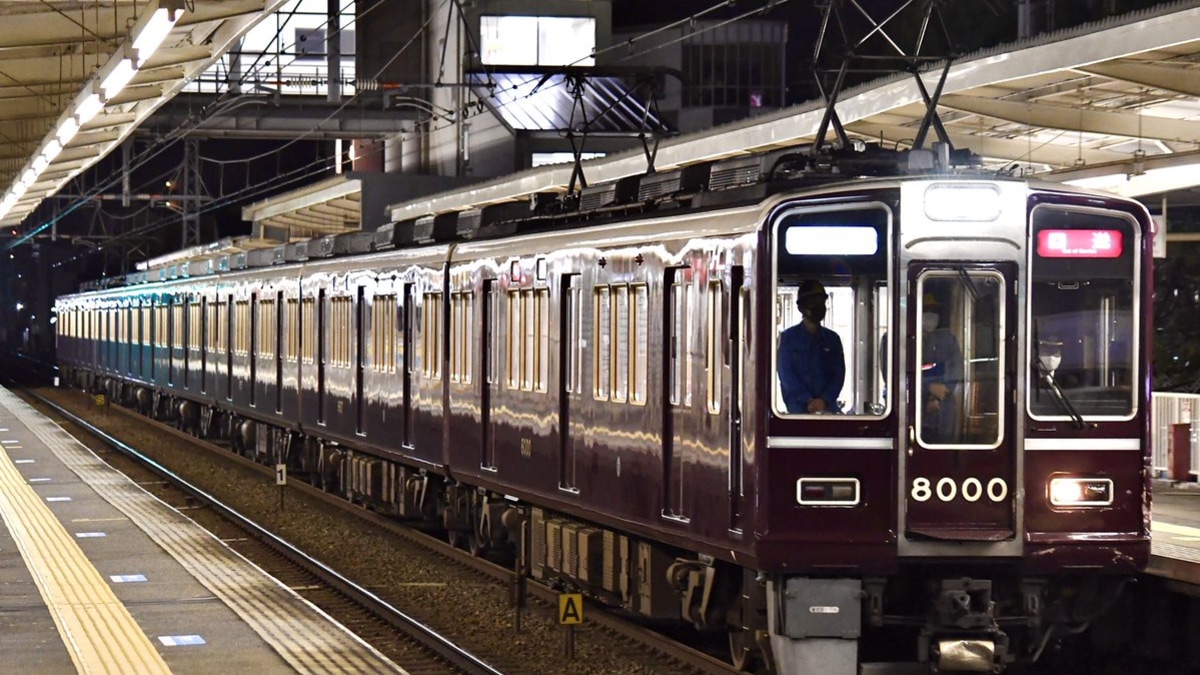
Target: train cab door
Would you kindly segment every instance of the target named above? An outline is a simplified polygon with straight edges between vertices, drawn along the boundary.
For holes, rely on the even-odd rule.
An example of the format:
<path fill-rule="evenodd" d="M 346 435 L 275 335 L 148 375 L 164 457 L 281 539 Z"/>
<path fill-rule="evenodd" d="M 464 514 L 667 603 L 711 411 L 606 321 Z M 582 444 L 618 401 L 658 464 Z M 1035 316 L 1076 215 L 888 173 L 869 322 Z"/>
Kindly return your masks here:
<path fill-rule="evenodd" d="M 665 287 L 663 370 L 666 389 L 663 441 L 663 517 L 686 522 L 690 516 L 686 497 L 689 441 L 695 438 L 692 427 L 692 338 L 695 319 L 693 315 L 692 271 L 689 266 L 666 269 Z"/>
<path fill-rule="evenodd" d="M 908 382 L 906 428 L 901 441 L 904 448 L 904 531 L 908 542 L 1002 542 L 1016 537 L 1015 500 L 1019 492 L 1013 410 L 1011 395 L 1017 313 L 1015 294 L 1016 267 L 1011 264 L 985 264 L 955 265 L 922 263 L 909 267 L 904 374 Z"/>

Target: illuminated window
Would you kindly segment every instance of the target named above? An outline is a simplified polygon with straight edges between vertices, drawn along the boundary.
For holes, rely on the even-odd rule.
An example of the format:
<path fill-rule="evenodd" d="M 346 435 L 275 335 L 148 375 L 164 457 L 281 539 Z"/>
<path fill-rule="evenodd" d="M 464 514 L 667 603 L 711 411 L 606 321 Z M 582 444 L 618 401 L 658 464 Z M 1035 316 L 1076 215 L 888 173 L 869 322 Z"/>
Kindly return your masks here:
<path fill-rule="evenodd" d="M 301 307 L 301 313 L 302 335 L 311 336 L 308 340 L 301 340 L 301 356 L 303 363 L 311 364 L 315 362 L 316 330 L 315 298 L 304 298 Z"/>
<path fill-rule="evenodd" d="M 423 350 L 422 371 L 425 376 L 432 379 L 437 379 L 441 377 L 442 344 L 442 336 L 441 293 L 425 293 L 423 297 L 422 316 L 422 344 Z"/>
<path fill-rule="evenodd" d="M 646 284 L 634 284 L 631 288 L 631 339 L 631 402 L 637 404 L 645 404 L 648 378 L 648 288 Z"/>
<path fill-rule="evenodd" d="M 595 398 L 599 400 L 608 400 L 609 394 L 611 358 L 611 294 L 608 286 L 594 288 L 594 328 L 593 343 L 594 365 L 593 377 Z"/>
<path fill-rule="evenodd" d="M 716 414 L 721 411 L 721 370 L 723 366 L 722 352 L 723 344 L 723 304 L 722 285 L 720 281 L 710 281 L 708 288 L 707 306 L 708 310 L 705 366 L 707 378 L 707 408 L 709 413 Z"/>
<path fill-rule="evenodd" d="M 611 400 L 615 402 L 625 402 L 628 396 L 629 382 L 630 351 L 629 308 L 629 288 L 625 285 L 617 285 L 612 288 L 612 292 L 615 297 L 613 305 L 612 336 L 610 342 L 612 353 L 612 373 Z"/>
<path fill-rule="evenodd" d="M 510 65 L 514 66 L 557 65 L 592 66 L 595 61 L 591 55 L 595 49 L 595 17 L 485 16 L 480 17 L 481 42 L 481 58 L 484 65 Z"/>
<path fill-rule="evenodd" d="M 276 348 L 276 332 L 277 324 L 275 299 L 266 299 L 259 302 L 258 331 L 256 349 L 256 356 L 267 358 L 274 356 Z"/>

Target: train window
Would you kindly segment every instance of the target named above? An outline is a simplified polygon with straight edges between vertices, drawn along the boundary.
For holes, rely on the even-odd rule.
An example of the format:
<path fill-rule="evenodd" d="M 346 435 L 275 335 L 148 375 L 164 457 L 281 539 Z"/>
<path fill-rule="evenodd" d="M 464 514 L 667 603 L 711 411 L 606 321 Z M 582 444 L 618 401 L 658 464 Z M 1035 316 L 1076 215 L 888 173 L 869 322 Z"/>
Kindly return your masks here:
<path fill-rule="evenodd" d="M 1028 412 L 1037 419 L 1130 419 L 1135 411 L 1136 386 L 1139 376 L 1135 360 L 1138 349 L 1138 318 L 1145 310 L 1136 305 L 1139 271 L 1140 232 L 1135 220 L 1126 214 L 1099 209 L 1038 206 L 1032 216 L 1029 300 L 1028 305 L 1030 333 L 1026 349 L 1028 356 Z"/>
<path fill-rule="evenodd" d="M 377 295 L 373 297 L 372 308 L 372 326 L 373 344 L 372 363 L 375 371 L 392 373 L 396 372 L 396 352 L 397 300 L 394 295 Z"/>
<path fill-rule="evenodd" d="M 670 350 L 670 404 L 690 408 L 692 401 L 692 371 L 691 322 L 692 306 L 691 285 L 683 270 L 676 270 L 670 286 L 671 318 L 669 346 Z"/>
<path fill-rule="evenodd" d="M 522 324 L 521 337 L 521 389 L 528 391 L 532 390 L 534 386 L 536 343 L 537 331 L 536 333 L 535 308 L 533 298 L 533 289 L 525 289 L 520 292 L 521 298 L 521 320 Z"/>
<path fill-rule="evenodd" d="M 630 360 L 629 356 L 630 348 L 629 309 L 629 288 L 625 285 L 612 286 L 612 293 L 615 297 L 612 306 L 613 315 L 612 320 L 613 331 L 610 341 L 612 352 L 611 361 L 612 365 L 611 400 L 615 402 L 626 402 L 628 394 Z"/>
<path fill-rule="evenodd" d="M 299 316 L 300 307 L 298 298 L 288 298 L 286 302 L 285 323 L 286 349 L 284 353 L 284 358 L 289 361 L 293 361 L 298 358 L 300 349 L 299 347 L 301 338 Z"/>
<path fill-rule="evenodd" d="M 460 292 L 452 294 L 451 305 L 451 381 L 469 383 L 472 381 L 470 362 L 471 350 L 474 335 L 473 314 L 473 293 Z"/>
<path fill-rule="evenodd" d="M 594 397 L 598 400 L 608 400 L 609 396 L 611 361 L 611 322 L 612 314 L 610 289 L 607 285 L 594 288 L 593 345 L 593 369 Z"/>
<path fill-rule="evenodd" d="M 277 323 L 275 298 L 260 299 L 258 310 L 258 332 L 256 348 L 256 356 L 267 358 L 274 356 L 276 348 L 276 329 Z"/>
<path fill-rule="evenodd" d="M 721 281 L 709 281 L 706 303 L 707 303 L 705 371 L 707 376 L 707 411 L 713 415 L 721 412 L 721 373 L 724 363 L 722 356 L 724 329 L 724 299 Z"/>
<path fill-rule="evenodd" d="M 424 294 L 422 306 L 422 319 L 423 373 L 427 378 L 436 379 L 441 378 L 442 343 L 443 336 L 442 325 L 442 294 L 438 292 Z"/>
<path fill-rule="evenodd" d="M 536 356 L 536 363 L 534 375 L 534 390 L 540 392 L 546 392 L 548 388 L 549 366 L 549 288 L 541 287 L 533 290 L 535 309 L 535 333 L 537 344 L 535 352 Z"/>
<path fill-rule="evenodd" d="M 565 390 L 570 393 L 579 393 L 582 385 L 581 360 L 581 329 L 582 320 L 580 275 L 576 274 L 564 275 L 564 284 L 565 288 L 563 296 L 565 307 L 563 314 L 565 319 L 566 343 L 565 353 L 566 357 L 565 371 Z"/>
<path fill-rule="evenodd" d="M 521 340 L 524 335 L 521 331 L 520 290 L 512 290 L 507 293 L 507 305 L 508 321 L 506 363 L 507 363 L 506 374 L 507 385 L 510 390 L 520 389 L 520 358 L 522 351 Z"/>
<path fill-rule="evenodd" d="M 202 307 L 199 298 L 193 298 L 189 305 L 188 312 L 188 347 L 193 350 L 197 350 L 201 348 L 202 330 Z"/>
<path fill-rule="evenodd" d="M 892 238 L 892 212 L 886 205 L 858 203 L 784 209 L 772 225 L 775 283 L 774 312 L 776 347 L 773 351 L 775 378 L 773 409 L 779 415 L 839 414 L 838 418 L 886 415 L 891 407 L 887 388 L 888 362 L 896 347 L 888 336 L 893 296 L 891 262 L 895 253 Z M 723 349 L 728 330 L 721 325 L 726 310 L 719 306 L 709 318 L 711 351 Z M 716 353 L 709 355 L 710 405 L 718 403 L 720 358 Z M 806 308 L 814 321 L 804 322 Z"/>
<path fill-rule="evenodd" d="M 186 300 L 182 300 L 172 305 L 172 347 L 176 350 L 180 350 L 186 347 L 187 343 L 187 308 L 185 304 Z"/>
<path fill-rule="evenodd" d="M 155 307 L 156 321 L 156 335 L 155 340 L 156 346 L 160 348 L 169 347 L 168 340 L 168 307 L 160 303 Z"/>
<path fill-rule="evenodd" d="M 300 318 L 302 327 L 300 336 L 311 336 L 307 340 L 301 337 L 301 358 L 303 363 L 310 364 L 315 362 L 316 345 L 317 341 L 315 298 L 307 297 L 302 300 Z"/>
<path fill-rule="evenodd" d="M 235 312 L 234 319 L 235 323 L 234 346 L 235 353 L 243 357 L 248 354 L 250 342 L 250 309 L 248 300 L 240 300 L 235 303 Z"/>
<path fill-rule="evenodd" d="M 648 286 L 644 284 L 633 284 L 631 288 L 631 338 L 631 386 L 630 401 L 636 404 L 645 405 L 647 396 L 649 347 L 648 342 L 648 319 L 649 315 L 648 298 Z"/>
<path fill-rule="evenodd" d="M 916 351 L 921 357 L 914 364 L 917 385 L 914 401 L 917 435 L 922 445 L 934 447 L 948 445 L 989 449 L 997 447 L 1003 439 L 1004 357 L 1003 346 L 1006 324 L 1004 278 L 993 270 L 927 270 L 918 279 L 915 296 L 916 316 L 920 326 L 916 333 Z"/>
<path fill-rule="evenodd" d="M 217 302 L 210 306 L 211 310 L 211 317 L 209 323 L 209 336 L 208 343 L 214 351 L 224 353 L 227 348 L 225 341 L 226 331 L 221 329 L 220 318 L 225 315 L 226 302 Z"/>

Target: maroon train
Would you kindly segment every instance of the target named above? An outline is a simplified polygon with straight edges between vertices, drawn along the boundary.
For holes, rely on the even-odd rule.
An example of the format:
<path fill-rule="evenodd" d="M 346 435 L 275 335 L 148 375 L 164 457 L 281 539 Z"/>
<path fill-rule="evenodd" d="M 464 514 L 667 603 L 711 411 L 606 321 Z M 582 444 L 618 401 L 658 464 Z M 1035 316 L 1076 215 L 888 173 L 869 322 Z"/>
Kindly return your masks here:
<path fill-rule="evenodd" d="M 59 359 L 68 378 L 272 462 L 380 511 L 441 521 L 451 537 L 473 548 L 526 546 L 528 572 L 647 616 L 684 620 L 703 630 L 728 632 L 733 660 L 783 673 L 854 673 L 863 662 L 919 662 L 938 670 L 994 671 L 1036 658 L 1049 643 L 1085 625 L 1148 560 L 1151 231 L 1147 211 L 1135 202 L 1055 185 L 991 177 L 894 177 L 833 183 L 786 176 L 775 157 L 705 165 L 588 188 L 577 208 L 513 216 L 510 204 L 396 224 L 393 234 L 366 233 L 282 247 L 257 261 L 242 254 L 144 272 L 57 300 Z M 827 325 L 841 336 L 846 374 L 839 415 L 788 412 L 778 385 L 777 336 L 798 319 L 794 291 L 802 279 L 819 279 L 830 293 Z M 354 253 L 367 240 L 391 244 L 387 250 Z"/>

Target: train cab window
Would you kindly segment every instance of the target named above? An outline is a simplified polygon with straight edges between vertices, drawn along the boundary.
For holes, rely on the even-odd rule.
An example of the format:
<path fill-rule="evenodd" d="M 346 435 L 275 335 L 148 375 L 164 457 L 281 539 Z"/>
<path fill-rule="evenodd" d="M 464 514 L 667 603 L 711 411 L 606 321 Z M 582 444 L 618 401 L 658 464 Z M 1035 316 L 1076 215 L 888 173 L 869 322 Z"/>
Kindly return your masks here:
<path fill-rule="evenodd" d="M 957 448 L 992 449 L 1002 442 L 1004 379 L 1005 368 L 1003 349 L 1006 322 L 1004 277 L 995 270 L 954 269 L 935 269 L 924 272 L 918 279 L 914 295 L 916 320 L 914 353 L 921 356 L 912 363 L 914 387 L 913 407 L 918 440 L 926 447 L 951 445 Z"/>
<path fill-rule="evenodd" d="M 1041 206 L 1033 211 L 1031 242 L 1028 360 L 1029 414 L 1036 419 L 1073 420 L 1130 419 L 1135 412 L 1138 340 L 1137 318 L 1150 309 L 1137 307 L 1138 254 L 1141 236 L 1135 221 L 1126 214 L 1106 210 Z"/>
<path fill-rule="evenodd" d="M 887 337 L 893 296 L 890 261 L 894 258 L 891 210 L 879 202 L 784 209 L 772 225 L 775 284 L 775 330 L 773 411 L 783 416 L 836 415 L 840 418 L 886 415 L 890 410 L 887 365 L 895 346 Z"/>

